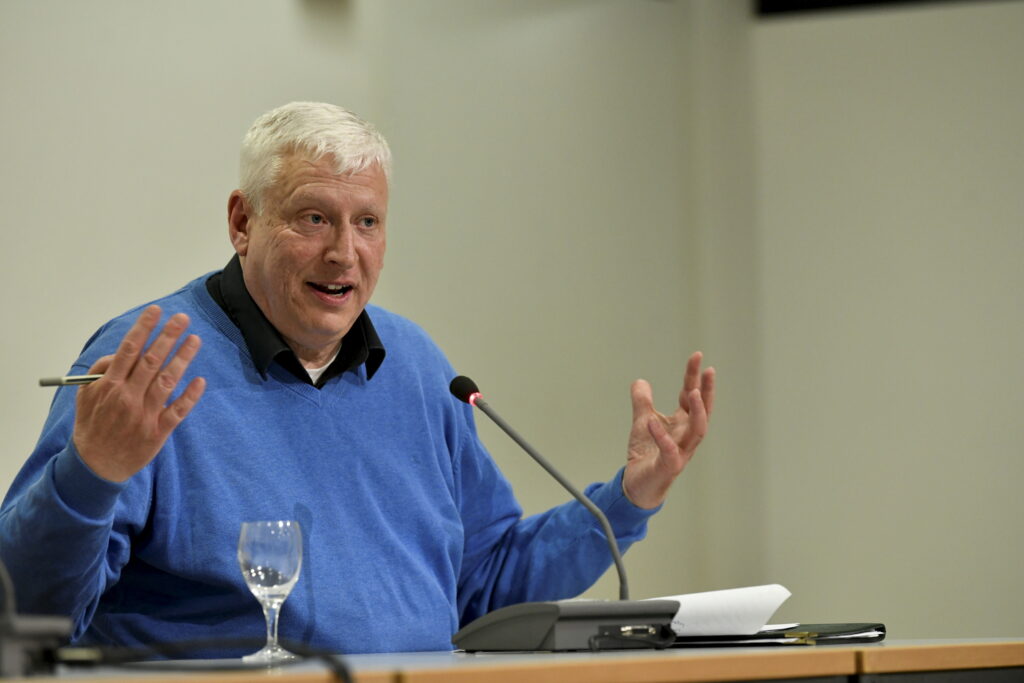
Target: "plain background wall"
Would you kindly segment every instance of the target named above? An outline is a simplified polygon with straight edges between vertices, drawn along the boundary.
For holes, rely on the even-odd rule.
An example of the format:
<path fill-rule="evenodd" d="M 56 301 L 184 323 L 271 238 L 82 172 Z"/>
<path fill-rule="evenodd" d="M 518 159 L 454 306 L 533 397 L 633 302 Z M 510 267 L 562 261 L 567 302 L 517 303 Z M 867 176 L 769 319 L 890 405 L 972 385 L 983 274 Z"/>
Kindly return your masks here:
<path fill-rule="evenodd" d="M 165 3 L 8 0 L 0 4 L 0 123 L 4 341 L 0 481 L 9 481 L 34 443 L 50 400 L 36 378 L 62 372 L 102 321 L 227 262 L 225 199 L 234 186 L 238 142 L 253 117 L 289 99 L 324 99 L 351 107 L 382 127 L 396 153 L 388 258 L 375 301 L 422 323 L 459 368 L 481 382 L 493 403 L 579 484 L 608 477 L 620 465 L 629 421 L 628 383 L 638 375 L 652 380 L 661 406 L 671 406 L 687 352 L 701 345 L 721 373 L 713 434 L 627 561 L 635 597 L 779 581 L 795 592 L 779 616 L 807 620 L 880 619 L 898 636 L 1023 635 L 1021 505 L 1012 493 L 1024 470 L 1019 458 L 1021 291 L 1021 121 L 1024 5 L 1016 2 L 952 4 L 755 22 L 745 1 L 434 1 L 253 0 Z M 561 502 L 565 495 L 494 429 L 481 424 L 481 433 L 530 512 Z M 589 594 L 613 597 L 615 580 L 607 575 Z"/>
<path fill-rule="evenodd" d="M 1024 527 L 1022 406 L 1024 402 L 1024 316 L 1022 312 L 1024 237 L 1024 77 L 1024 2 L 970 2 L 762 23 L 755 29 L 752 62 L 755 76 L 761 409 L 766 571 L 784 580 L 794 594 L 784 614 L 818 618 L 885 616 L 895 633 L 927 636 L 1024 634 Z"/>
<path fill-rule="evenodd" d="M 389 221 L 389 250 L 375 302 L 412 317 L 434 335 L 457 368 L 479 380 L 494 404 L 580 485 L 610 478 L 623 463 L 630 420 L 629 384 L 642 375 L 671 406 L 697 333 L 688 192 L 686 40 L 690 8 L 684 3 L 557 2 L 350 2 L 319 0 L 268 0 L 243 3 L 225 0 L 167 4 L 115 0 L 83 2 L 0 2 L 0 76 L 5 98 L 0 133 L 4 156 L 0 203 L 5 208 L 0 288 L 7 331 L 3 363 L 3 479 L 9 481 L 35 442 L 51 393 L 35 386 L 38 376 L 63 373 L 93 330 L 109 317 L 177 287 L 229 260 L 225 201 L 236 184 L 237 144 L 253 119 L 271 107 L 296 99 L 328 100 L 349 106 L 380 126 L 396 156 Z M 657 595 L 685 586 L 685 558 L 693 553 L 686 496 L 679 495 L 651 527 L 652 543 L 637 548 L 630 558 L 636 595 Z M 503 435 L 484 424 L 480 430 L 531 512 L 563 501 L 567 495 Z M 595 592 L 615 596 L 614 580 L 607 580 Z"/>

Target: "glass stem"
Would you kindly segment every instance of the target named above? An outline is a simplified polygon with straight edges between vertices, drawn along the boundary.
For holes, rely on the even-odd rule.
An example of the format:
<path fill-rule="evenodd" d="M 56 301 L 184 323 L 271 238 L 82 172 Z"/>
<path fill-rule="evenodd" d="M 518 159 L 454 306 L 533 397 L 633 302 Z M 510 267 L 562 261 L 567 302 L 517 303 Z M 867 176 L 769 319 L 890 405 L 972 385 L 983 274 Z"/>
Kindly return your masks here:
<path fill-rule="evenodd" d="M 267 643 L 266 648 L 275 650 L 278 646 L 278 621 L 279 613 L 282 602 L 278 601 L 269 601 L 263 605 L 266 623 L 267 633 Z"/>

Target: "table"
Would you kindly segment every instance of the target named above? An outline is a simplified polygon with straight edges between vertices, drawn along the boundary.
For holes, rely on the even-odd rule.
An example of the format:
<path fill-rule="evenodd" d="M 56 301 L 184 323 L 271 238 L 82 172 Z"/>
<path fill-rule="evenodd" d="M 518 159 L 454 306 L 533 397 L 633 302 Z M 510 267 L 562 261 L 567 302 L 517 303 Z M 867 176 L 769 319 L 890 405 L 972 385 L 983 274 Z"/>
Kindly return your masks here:
<path fill-rule="evenodd" d="M 345 658 L 359 683 L 438 683 L 443 682 L 530 683 L 711 683 L 729 681 L 798 681 L 802 683 L 933 683 L 1005 683 L 1024 680 L 1024 639 L 986 639 L 982 640 L 896 640 L 875 644 L 848 646 L 799 646 L 683 649 L 589 653 L 472 654 L 440 652 L 357 655 Z M 149 683 L 239 683 L 265 680 L 277 683 L 331 683 L 332 676 L 320 662 L 306 662 L 273 671 L 197 671 L 189 673 L 112 669 L 61 672 L 61 676 L 18 680 L 39 683 L 126 683 L 140 679 Z"/>
<path fill-rule="evenodd" d="M 1024 681 L 1024 641 L 1006 639 L 1000 640 L 947 641 L 938 640 L 900 641 L 884 642 L 872 647 L 858 649 L 858 667 L 860 683 L 882 683 L 886 681 L 943 683 L 975 682 L 982 683 L 1006 683 Z"/>

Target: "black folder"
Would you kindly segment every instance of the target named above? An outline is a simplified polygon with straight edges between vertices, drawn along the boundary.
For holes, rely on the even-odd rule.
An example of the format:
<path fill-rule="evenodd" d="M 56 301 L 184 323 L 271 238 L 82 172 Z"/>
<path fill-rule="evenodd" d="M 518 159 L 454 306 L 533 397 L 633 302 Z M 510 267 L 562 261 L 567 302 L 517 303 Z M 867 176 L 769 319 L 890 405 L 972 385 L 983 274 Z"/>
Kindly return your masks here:
<path fill-rule="evenodd" d="M 703 647 L 726 646 L 843 644 L 853 644 L 877 642 L 884 640 L 887 628 L 881 623 L 863 622 L 865 623 L 825 623 L 819 624 L 803 623 L 787 628 L 762 630 L 755 634 L 676 637 L 674 647 Z"/>

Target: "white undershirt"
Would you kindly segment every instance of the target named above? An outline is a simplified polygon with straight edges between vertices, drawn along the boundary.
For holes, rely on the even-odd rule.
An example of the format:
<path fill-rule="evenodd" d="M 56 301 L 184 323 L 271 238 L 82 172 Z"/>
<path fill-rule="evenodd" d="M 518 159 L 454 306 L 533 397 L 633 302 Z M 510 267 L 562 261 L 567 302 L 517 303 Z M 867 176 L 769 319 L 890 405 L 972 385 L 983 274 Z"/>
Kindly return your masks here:
<path fill-rule="evenodd" d="M 314 385 L 318 382 L 319 379 L 325 371 L 337 357 L 340 352 L 340 346 L 339 349 L 325 365 L 317 368 L 312 368 L 304 367 L 310 377 Z"/>

